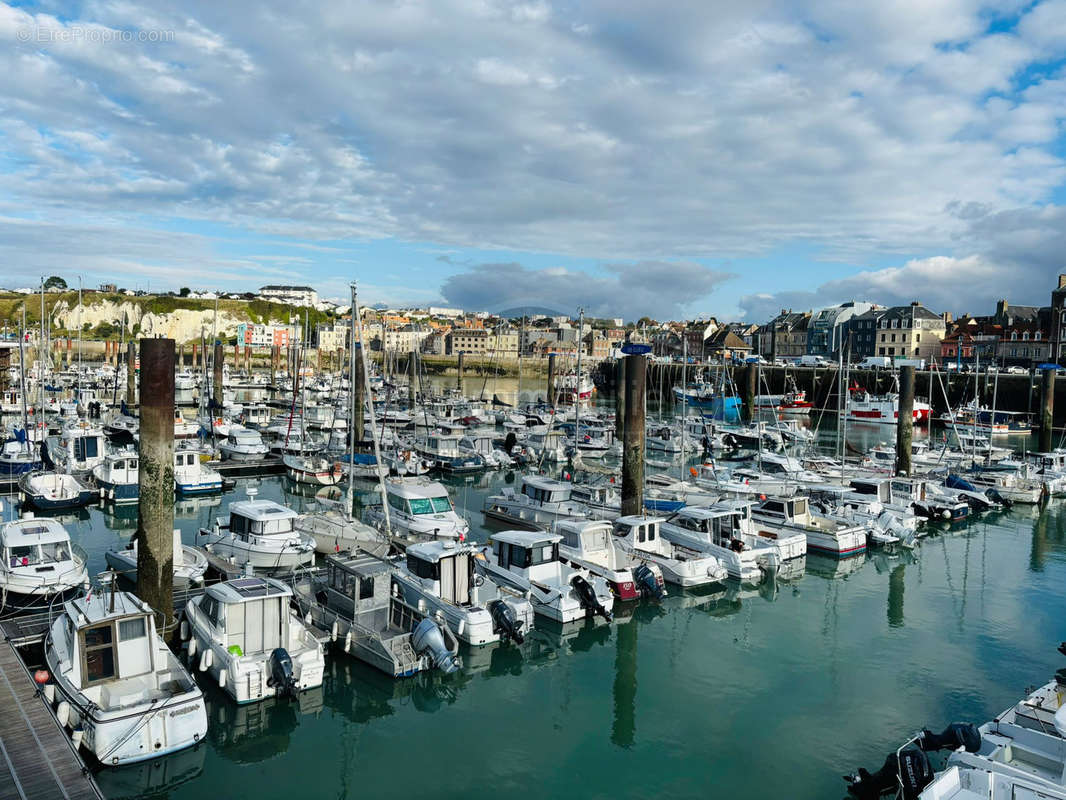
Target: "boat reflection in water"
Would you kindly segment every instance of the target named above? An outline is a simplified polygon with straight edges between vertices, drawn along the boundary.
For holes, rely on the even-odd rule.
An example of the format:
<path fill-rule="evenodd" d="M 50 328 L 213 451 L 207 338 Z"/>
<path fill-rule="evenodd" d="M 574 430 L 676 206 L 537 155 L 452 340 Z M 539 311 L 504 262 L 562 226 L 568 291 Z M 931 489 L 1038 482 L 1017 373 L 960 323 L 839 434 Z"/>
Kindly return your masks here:
<path fill-rule="evenodd" d="M 110 800 L 133 800 L 137 798 L 165 797 L 176 788 L 201 775 L 203 771 L 208 746 L 201 743 L 172 755 L 118 768 L 100 768 L 94 777 L 106 797 Z"/>
<path fill-rule="evenodd" d="M 259 763 L 283 754 L 289 749 L 291 735 L 298 729 L 300 716 L 315 715 L 324 708 L 324 693 L 321 686 L 301 691 L 298 699 L 273 697 L 253 703 L 236 705 L 219 689 L 205 682 L 205 694 L 208 698 L 208 740 L 216 753 L 222 758 L 237 764 Z"/>

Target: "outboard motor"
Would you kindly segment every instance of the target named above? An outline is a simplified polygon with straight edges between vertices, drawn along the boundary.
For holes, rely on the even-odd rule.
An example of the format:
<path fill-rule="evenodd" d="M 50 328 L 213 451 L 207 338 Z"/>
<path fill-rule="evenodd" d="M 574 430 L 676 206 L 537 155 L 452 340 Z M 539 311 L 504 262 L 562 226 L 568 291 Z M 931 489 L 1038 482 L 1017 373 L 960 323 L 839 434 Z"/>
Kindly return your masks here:
<path fill-rule="evenodd" d="M 927 729 L 923 731 L 917 742 L 923 751 L 929 752 L 946 749 L 954 750 L 961 746 L 968 752 L 974 753 L 980 749 L 981 737 L 979 730 L 973 723 L 951 723 L 941 734 L 936 734 Z"/>
<path fill-rule="evenodd" d="M 272 651 L 269 661 L 270 677 L 266 680 L 269 687 L 276 687 L 278 696 L 288 696 L 295 697 L 297 693 L 297 682 L 294 676 L 292 657 L 285 649 L 279 647 Z"/>
<path fill-rule="evenodd" d="M 446 673 L 451 673 L 459 669 L 455 654 L 447 647 L 441 629 L 433 619 L 425 618 L 416 626 L 412 636 L 412 643 L 415 650 L 419 655 L 429 654 L 437 668 Z"/>
<path fill-rule="evenodd" d="M 518 619 L 513 609 L 504 600 L 493 600 L 488 605 L 488 609 L 493 620 L 495 630 L 499 632 L 502 636 L 518 644 L 522 644 L 525 640 L 521 630 L 524 621 Z"/>
<path fill-rule="evenodd" d="M 1013 506 L 1013 500 L 1003 496 L 996 488 L 988 488 L 985 493 L 990 499 L 999 504 L 1005 508 Z"/>
<path fill-rule="evenodd" d="M 577 574 L 570 582 L 577 595 L 581 605 L 590 615 L 599 614 L 609 623 L 612 618 L 611 613 L 606 610 L 599 602 L 596 596 L 595 590 L 589 581 Z"/>
<path fill-rule="evenodd" d="M 651 598 L 658 601 L 664 598 L 667 593 L 664 585 L 660 583 L 659 576 L 656 575 L 647 564 L 640 564 L 633 571 L 634 579 L 643 596 Z"/>
<path fill-rule="evenodd" d="M 882 768 L 872 773 L 861 767 L 857 775 L 844 776 L 848 784 L 848 793 L 861 800 L 875 800 L 885 794 L 898 792 L 902 784 L 902 800 L 916 800 L 924 789 L 934 778 L 935 774 L 928 757 L 922 750 L 915 747 L 907 747 L 897 755 L 894 751 L 887 757 Z"/>

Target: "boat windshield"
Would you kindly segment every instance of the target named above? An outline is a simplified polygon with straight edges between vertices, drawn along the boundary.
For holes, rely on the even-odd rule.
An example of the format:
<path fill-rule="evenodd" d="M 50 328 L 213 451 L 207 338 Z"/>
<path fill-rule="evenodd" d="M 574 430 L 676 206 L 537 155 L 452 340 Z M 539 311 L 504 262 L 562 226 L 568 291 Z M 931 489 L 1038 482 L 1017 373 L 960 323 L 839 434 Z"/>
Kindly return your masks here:
<path fill-rule="evenodd" d="M 437 513 L 444 513 L 452 510 L 451 502 L 447 496 L 442 497 L 409 499 L 412 514 L 419 515 Z"/>

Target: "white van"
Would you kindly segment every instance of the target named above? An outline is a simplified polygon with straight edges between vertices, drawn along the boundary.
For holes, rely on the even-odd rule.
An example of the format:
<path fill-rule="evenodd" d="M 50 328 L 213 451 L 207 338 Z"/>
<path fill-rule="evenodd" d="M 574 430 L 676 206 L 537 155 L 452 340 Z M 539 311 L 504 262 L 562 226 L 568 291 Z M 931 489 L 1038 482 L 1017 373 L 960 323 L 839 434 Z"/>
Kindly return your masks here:
<path fill-rule="evenodd" d="M 862 359 L 857 366 L 861 369 L 889 369 L 892 365 L 892 358 L 885 356 L 869 356 Z"/>

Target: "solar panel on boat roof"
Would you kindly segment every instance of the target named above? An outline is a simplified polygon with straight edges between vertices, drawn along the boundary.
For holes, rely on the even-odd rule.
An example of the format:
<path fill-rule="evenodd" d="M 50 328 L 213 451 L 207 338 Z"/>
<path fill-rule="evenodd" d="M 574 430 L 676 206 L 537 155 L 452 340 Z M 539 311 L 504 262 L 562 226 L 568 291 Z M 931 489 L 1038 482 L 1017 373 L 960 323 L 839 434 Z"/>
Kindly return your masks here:
<path fill-rule="evenodd" d="M 241 578 L 230 581 L 229 584 L 233 589 L 242 595 L 248 597 L 252 597 L 263 596 L 269 594 L 274 590 L 272 586 L 259 578 L 251 577 L 249 578 Z"/>

